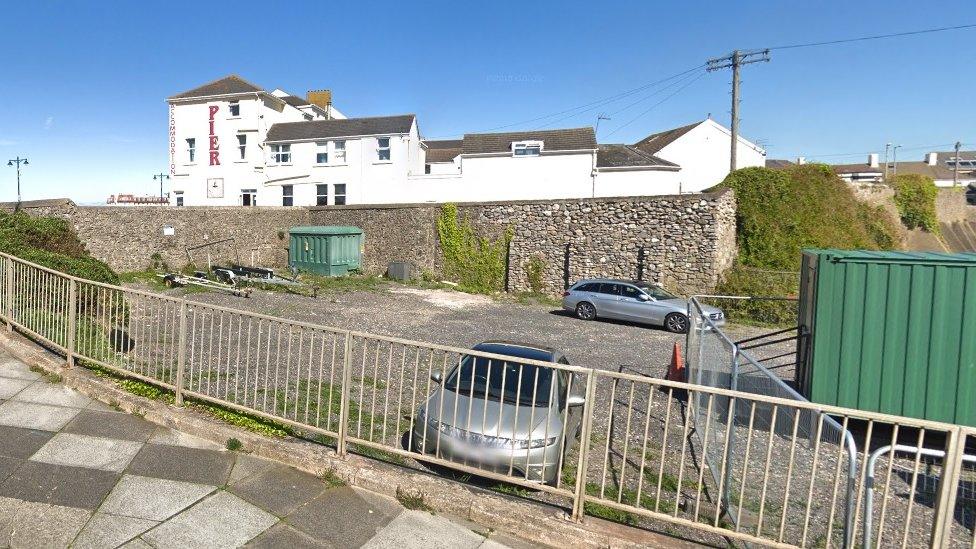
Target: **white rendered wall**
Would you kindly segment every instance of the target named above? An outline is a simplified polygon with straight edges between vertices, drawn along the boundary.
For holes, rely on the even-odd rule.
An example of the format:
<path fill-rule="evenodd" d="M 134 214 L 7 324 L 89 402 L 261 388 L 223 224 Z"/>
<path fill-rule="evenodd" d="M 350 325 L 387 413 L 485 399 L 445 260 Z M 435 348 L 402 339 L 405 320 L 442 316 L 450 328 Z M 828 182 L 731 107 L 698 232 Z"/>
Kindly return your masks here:
<path fill-rule="evenodd" d="M 729 174 L 731 136 L 728 130 L 712 120 L 706 120 L 658 152 L 656 156 L 681 166 L 681 180 L 682 192 L 698 192 L 709 188 L 721 182 Z M 741 168 L 765 165 L 765 157 L 762 149 L 739 137 L 737 149 L 737 167 Z"/>

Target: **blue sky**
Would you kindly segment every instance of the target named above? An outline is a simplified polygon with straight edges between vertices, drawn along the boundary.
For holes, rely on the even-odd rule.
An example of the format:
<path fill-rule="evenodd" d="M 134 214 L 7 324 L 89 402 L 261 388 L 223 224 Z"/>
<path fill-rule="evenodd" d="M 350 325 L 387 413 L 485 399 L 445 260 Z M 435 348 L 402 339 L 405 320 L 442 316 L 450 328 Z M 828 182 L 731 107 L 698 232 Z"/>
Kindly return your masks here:
<path fill-rule="evenodd" d="M 486 130 L 569 109 L 659 80 L 730 51 L 974 23 L 971 2 L 730 2 L 651 2 L 419 3 L 405 2 L 333 3 L 291 2 L 22 2 L 4 5 L 5 26 L 0 36 L 0 161 L 26 154 L 32 163 L 23 170 L 23 199 L 66 197 L 91 203 L 117 192 L 153 193 L 152 173 L 166 169 L 166 97 L 232 72 L 269 89 L 280 87 L 302 96 L 307 89 L 332 88 L 336 105 L 350 117 L 416 112 L 423 135 L 432 137 Z M 772 61 L 743 69 L 741 133 L 768 146 L 769 157 L 821 156 L 825 162 L 854 162 L 890 141 L 905 146 L 899 158 L 920 159 L 927 148 L 960 140 L 976 149 L 976 110 L 972 109 L 976 75 L 971 69 L 976 53 L 976 29 L 843 45 L 773 51 Z M 600 142 L 632 142 L 650 133 L 711 116 L 728 125 L 730 72 L 724 71 L 656 87 L 589 110 L 508 127 L 512 130 L 593 125 L 599 112 L 612 113 L 612 120 L 600 122 Z M 15 198 L 15 170 L 0 163 L 0 201 Z"/>

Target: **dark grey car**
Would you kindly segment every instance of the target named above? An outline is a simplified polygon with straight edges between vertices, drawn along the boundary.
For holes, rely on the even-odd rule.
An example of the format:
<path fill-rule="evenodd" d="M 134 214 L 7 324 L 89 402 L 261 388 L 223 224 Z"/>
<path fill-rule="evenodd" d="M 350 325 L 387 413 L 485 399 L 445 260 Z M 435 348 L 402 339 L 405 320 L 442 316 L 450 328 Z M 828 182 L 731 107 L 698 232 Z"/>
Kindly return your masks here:
<path fill-rule="evenodd" d="M 672 294 L 658 286 L 640 281 L 608 279 L 587 279 L 578 282 L 565 292 L 562 303 L 564 309 L 572 312 L 580 319 L 591 320 L 601 317 L 662 326 L 669 331 L 677 333 L 686 333 L 689 325 L 687 316 L 688 304 L 687 300 Z M 718 307 L 702 306 L 703 312 L 709 316 L 716 326 L 723 326 L 725 321 L 724 314 Z"/>

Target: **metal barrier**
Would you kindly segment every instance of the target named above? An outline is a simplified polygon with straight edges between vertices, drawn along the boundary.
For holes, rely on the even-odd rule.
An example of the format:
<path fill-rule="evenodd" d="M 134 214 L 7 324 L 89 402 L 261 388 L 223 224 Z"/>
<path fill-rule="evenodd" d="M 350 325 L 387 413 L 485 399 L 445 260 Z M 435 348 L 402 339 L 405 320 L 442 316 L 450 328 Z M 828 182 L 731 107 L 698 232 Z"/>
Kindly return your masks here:
<path fill-rule="evenodd" d="M 862 465 L 878 443 L 896 444 L 907 431 L 944 441 L 945 465 L 928 473 L 937 488 L 929 500 L 917 502 L 912 481 L 904 530 L 896 530 L 904 546 L 921 542 L 937 548 L 962 539 L 973 544 L 972 522 L 954 522 L 963 446 L 973 430 L 959 426 L 812 404 L 787 391 L 774 397 L 737 390 L 753 376 L 770 376 L 763 366 L 713 326 L 703 327 L 693 314 L 689 340 L 700 352 L 688 361 L 695 384 L 669 381 L 644 375 L 526 359 L 321 326 L 83 280 L 0 253 L 2 320 L 66 356 L 69 367 L 79 361 L 172 390 L 174 405 L 191 398 L 265 418 L 334 444 L 339 455 L 351 452 L 408 463 L 407 458 L 449 471 L 530 488 L 545 496 L 570 502 L 573 520 L 592 513 L 643 526 L 648 519 L 661 519 L 713 542 L 724 539 L 773 546 L 851 546 L 857 526 L 848 483 L 865 483 L 851 457 L 857 458 L 852 431 L 863 442 Z M 896 515 L 899 486 L 893 481 L 883 489 L 888 517 Z M 898 525 L 881 517 L 873 523 L 897 529 Z"/>

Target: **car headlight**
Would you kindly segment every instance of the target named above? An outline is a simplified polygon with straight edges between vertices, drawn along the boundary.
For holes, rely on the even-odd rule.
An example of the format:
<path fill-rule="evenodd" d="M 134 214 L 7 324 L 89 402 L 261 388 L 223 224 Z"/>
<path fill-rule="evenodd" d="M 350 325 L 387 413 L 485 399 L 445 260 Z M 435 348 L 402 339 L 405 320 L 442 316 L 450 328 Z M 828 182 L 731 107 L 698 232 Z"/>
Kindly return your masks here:
<path fill-rule="evenodd" d="M 516 440 L 517 447 L 521 449 L 538 448 L 550 446 L 556 443 L 559 437 L 551 437 L 549 438 L 545 438 L 526 440 Z"/>

